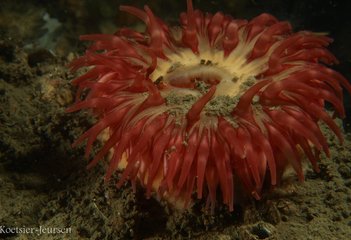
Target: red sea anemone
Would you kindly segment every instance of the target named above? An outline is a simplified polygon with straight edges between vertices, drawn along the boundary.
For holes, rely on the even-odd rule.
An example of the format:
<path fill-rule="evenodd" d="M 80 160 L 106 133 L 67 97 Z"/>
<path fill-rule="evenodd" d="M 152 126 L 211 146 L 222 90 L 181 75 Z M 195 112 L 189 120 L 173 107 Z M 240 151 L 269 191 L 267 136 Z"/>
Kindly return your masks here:
<path fill-rule="evenodd" d="M 342 85 L 351 91 L 351 86 L 344 77 L 319 62 L 331 65 L 338 62 L 326 48 L 333 39 L 307 31 L 292 34 L 289 22 L 279 22 L 271 14 L 262 14 L 249 22 L 220 13 L 203 15 L 199 10 L 194 11 L 191 0 L 187 0 L 187 12 L 180 15 L 181 26 L 170 28 L 145 5 L 145 11 L 130 6 L 121 6 L 120 10 L 132 13 L 146 23 L 147 27 L 144 33 L 124 28 L 111 35 L 106 34 L 84 35 L 79 39 L 97 41 L 88 48 L 85 55 L 69 64 L 72 72 L 84 66 L 96 66 L 73 81 L 71 85 L 79 85 L 76 104 L 66 111 L 71 112 L 90 107 L 99 118 L 99 122 L 76 141 L 73 146 L 88 138 L 85 157 L 88 157 L 93 142 L 104 129 L 109 128 L 110 137 L 88 167 L 92 167 L 113 148 L 114 152 L 108 168 L 106 184 L 126 153 L 127 165 L 117 185 L 118 189 L 126 179 L 130 179 L 135 190 L 135 181 L 139 179 L 141 185 L 147 189 L 148 199 L 156 176 L 161 173 L 162 181 L 157 191 L 159 197 L 172 192 L 176 197 L 185 194 L 185 209 L 196 186 L 198 199 L 207 194 L 207 207 L 211 206 L 213 213 L 216 200 L 216 190 L 219 184 L 223 197 L 223 202 L 229 205 L 229 210 L 233 211 L 234 177 L 238 178 L 248 193 L 258 199 L 267 170 L 269 171 L 271 185 L 275 186 L 280 181 L 287 162 L 293 167 L 300 179 L 304 180 L 298 148 L 302 149 L 318 173 L 317 160 L 322 149 L 329 158 L 330 154 L 326 141 L 317 123 L 320 119 L 331 128 L 342 142 L 342 135 L 333 120 L 324 109 L 324 100 L 334 105 L 334 118 L 339 113 L 341 118 L 345 117 L 342 99 Z M 78 101 L 85 87 L 91 89 L 84 101 Z"/>

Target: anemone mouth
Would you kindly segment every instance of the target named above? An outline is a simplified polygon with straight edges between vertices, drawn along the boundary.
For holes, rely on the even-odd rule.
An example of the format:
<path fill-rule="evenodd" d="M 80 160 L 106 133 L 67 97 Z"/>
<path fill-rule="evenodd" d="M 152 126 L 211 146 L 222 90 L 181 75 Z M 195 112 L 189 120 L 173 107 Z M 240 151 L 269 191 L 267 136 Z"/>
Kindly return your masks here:
<path fill-rule="evenodd" d="M 180 67 L 165 75 L 163 79 L 165 83 L 175 87 L 181 88 L 196 89 L 196 81 L 201 82 L 207 85 L 212 86 L 218 85 L 221 81 L 223 77 L 223 73 L 214 66 L 207 66 L 201 65 L 199 66 L 188 66 Z"/>
<path fill-rule="evenodd" d="M 79 86 L 75 105 L 66 112 L 89 108 L 100 118 L 99 122 L 79 138 L 73 146 L 88 138 L 85 156 L 89 158 L 89 152 L 97 136 L 105 129 L 109 129 L 110 137 L 88 167 L 89 169 L 113 148 L 114 153 L 111 159 L 105 182 L 107 184 L 113 172 L 126 154 L 127 165 L 117 185 L 118 189 L 126 179 L 131 179 L 134 188 L 137 179 L 146 190 L 149 199 L 153 183 L 158 174 L 163 178 L 157 189 L 158 197 L 164 196 L 166 192 L 175 194 L 177 200 L 181 195 L 185 195 L 184 209 L 188 206 L 195 185 L 197 189 L 197 197 L 202 198 L 205 186 L 208 190 L 206 207 L 214 213 L 217 186 L 221 187 L 224 203 L 229 205 L 229 210 L 233 211 L 234 175 L 238 178 L 248 194 L 258 199 L 266 173 L 270 171 L 270 180 L 273 187 L 281 180 L 286 163 L 290 163 L 302 182 L 304 178 L 301 166 L 301 158 L 296 146 L 301 147 L 318 173 L 317 160 L 322 149 L 330 157 L 327 143 L 317 123 L 321 119 L 332 129 L 339 139 L 343 141 L 341 134 L 333 120 L 324 109 L 324 101 L 332 102 L 335 110 L 334 117 L 339 113 L 341 117 L 345 117 L 342 101 L 342 84 L 351 93 L 351 85 L 340 74 L 322 65 L 319 61 L 331 64 L 338 62 L 326 48 L 332 39 L 309 32 L 291 33 L 290 23 L 278 22 L 272 15 L 263 14 L 249 22 L 242 20 L 234 20 L 231 16 L 220 13 L 203 15 L 201 11 L 194 11 L 191 0 L 187 0 L 188 6 L 187 12 L 180 15 L 182 27 L 172 31 L 161 19 L 157 19 L 146 5 L 144 11 L 131 7 L 123 6 L 119 8 L 137 16 L 147 24 L 146 33 L 139 33 L 129 29 L 118 30 L 113 36 L 104 34 L 81 36 L 81 40 L 95 40 L 88 50 L 85 56 L 69 64 L 73 72 L 82 67 L 96 65 L 92 69 L 72 82 Z M 91 89 L 85 100 L 78 102 L 84 88 Z M 98 54 L 98 50 L 107 50 Z"/>

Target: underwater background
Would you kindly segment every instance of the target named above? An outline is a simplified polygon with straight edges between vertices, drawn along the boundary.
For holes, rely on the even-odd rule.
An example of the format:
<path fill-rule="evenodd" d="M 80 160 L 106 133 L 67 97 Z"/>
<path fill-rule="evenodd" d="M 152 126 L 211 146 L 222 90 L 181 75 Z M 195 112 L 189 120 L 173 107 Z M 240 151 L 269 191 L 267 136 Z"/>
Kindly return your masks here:
<path fill-rule="evenodd" d="M 293 177 L 285 182 L 272 193 L 266 192 L 260 201 L 248 200 L 235 205 L 234 212 L 229 212 L 226 205 L 218 203 L 214 216 L 204 209 L 206 201 L 193 198 L 195 203 L 189 211 L 174 210 L 166 201 L 158 201 L 154 198 L 145 200 L 145 189 L 138 187 L 136 195 L 132 193 L 131 184 L 127 181 L 121 189 L 116 189 L 118 174 L 113 177 L 107 186 L 103 185 L 108 160 L 101 162 L 88 171 L 85 166 L 92 160 L 84 158 L 84 143 L 73 149 L 71 145 L 79 136 L 94 124 L 95 119 L 85 111 L 69 114 L 64 110 L 73 104 L 76 90 L 69 82 L 84 73 L 83 69 L 72 75 L 65 67 L 69 62 L 83 55 L 90 42 L 79 40 L 79 35 L 103 33 L 112 34 L 120 28 L 127 27 L 143 31 L 145 27 L 140 19 L 128 13 L 119 11 L 119 5 L 130 5 L 141 9 L 147 4 L 156 16 L 164 20 L 170 26 L 179 24 L 179 14 L 186 11 L 186 1 L 136 0 L 84 0 L 28 1 L 0 0 L 0 7 L 0 238 L 7 239 L 307 239 L 349 239 L 351 235 L 351 155 L 350 148 L 351 98 L 348 92 L 344 91 L 345 120 L 335 120 L 340 129 L 345 128 L 343 135 L 345 141 L 342 145 L 331 131 L 321 124 L 333 157 L 327 159 L 323 153 L 319 163 L 320 173 L 314 172 L 312 168 L 306 169 L 306 180 L 303 184 Z M 237 18 L 250 20 L 264 12 L 272 14 L 280 21 L 290 21 L 294 32 L 305 30 L 326 33 L 335 40 L 328 48 L 341 63 L 331 67 L 351 81 L 351 23 L 350 19 L 351 1 L 303 0 L 282 1 L 278 0 L 193 0 L 194 8 L 206 13 L 215 13 L 219 11 Z M 103 142 L 95 143 L 91 157 L 100 149 Z M 326 103 L 326 109 L 333 110 L 330 105 Z"/>

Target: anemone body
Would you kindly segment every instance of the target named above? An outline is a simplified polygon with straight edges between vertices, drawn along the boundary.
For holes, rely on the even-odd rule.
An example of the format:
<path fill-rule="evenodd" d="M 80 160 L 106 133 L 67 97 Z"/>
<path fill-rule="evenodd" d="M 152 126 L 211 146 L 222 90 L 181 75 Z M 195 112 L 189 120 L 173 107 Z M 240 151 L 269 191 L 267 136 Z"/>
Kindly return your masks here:
<path fill-rule="evenodd" d="M 332 102 L 335 111 L 334 115 L 345 117 L 342 99 L 342 84 L 350 92 L 351 86 L 343 76 L 320 63 L 330 64 L 339 63 L 326 48 L 333 39 L 306 31 L 292 34 L 289 22 L 278 22 L 271 14 L 263 14 L 248 22 L 244 20 L 235 20 L 229 15 L 221 13 L 203 15 L 199 10 L 194 11 L 191 0 L 187 0 L 187 12 L 180 15 L 180 27 L 169 27 L 146 6 L 144 10 L 121 5 L 120 10 L 129 12 L 140 18 L 148 26 L 143 34 L 124 27 L 113 35 L 101 34 L 80 36 L 80 40 L 91 40 L 96 41 L 88 49 L 85 55 L 69 64 L 72 72 L 84 66 L 95 66 L 90 71 L 74 80 L 72 85 L 79 85 L 76 103 L 67 113 L 90 107 L 99 118 L 99 122 L 78 139 L 73 146 L 88 138 L 85 157 L 89 156 L 90 149 L 97 136 L 105 129 L 109 129 L 110 137 L 88 167 L 93 167 L 110 149 L 114 150 L 106 178 L 106 184 L 125 153 L 127 165 L 117 186 L 119 188 L 126 179 L 131 179 L 134 189 L 137 178 L 146 190 L 149 198 L 155 176 L 162 173 L 162 181 L 157 191 L 159 197 L 169 192 L 178 197 L 185 194 L 184 208 L 187 208 L 191 195 L 196 187 L 197 198 L 207 195 L 207 205 L 213 212 L 216 200 L 216 189 L 220 186 L 223 202 L 229 205 L 229 210 L 233 211 L 234 187 L 234 176 L 239 179 L 244 189 L 257 200 L 267 171 L 270 172 L 270 182 L 273 187 L 280 181 L 286 164 L 291 164 L 302 182 L 304 178 L 298 146 L 302 149 L 318 173 L 317 160 L 322 149 L 329 158 L 330 154 L 326 141 L 317 123 L 322 120 L 332 129 L 339 139 L 343 141 L 341 134 L 333 120 L 324 109 L 324 101 Z M 78 101 L 85 87 L 91 89 L 84 101 Z"/>

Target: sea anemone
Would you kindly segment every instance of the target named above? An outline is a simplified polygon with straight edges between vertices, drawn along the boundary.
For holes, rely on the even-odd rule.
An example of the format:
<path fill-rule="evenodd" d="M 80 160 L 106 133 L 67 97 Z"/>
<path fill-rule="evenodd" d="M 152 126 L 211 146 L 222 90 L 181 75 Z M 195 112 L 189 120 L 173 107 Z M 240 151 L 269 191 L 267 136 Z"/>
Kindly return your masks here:
<path fill-rule="evenodd" d="M 219 184 L 224 201 L 233 212 L 234 196 L 234 177 L 240 181 L 246 194 L 258 199 L 267 171 L 273 189 L 281 180 L 285 165 L 290 163 L 302 182 L 304 178 L 300 155 L 304 152 L 317 172 L 319 172 L 317 164 L 321 150 L 330 158 L 327 143 L 318 125 L 319 120 L 324 121 L 342 142 L 343 138 L 333 119 L 339 114 L 341 118 L 345 117 L 342 99 L 342 85 L 350 92 L 351 86 L 343 76 L 323 64 L 339 63 L 326 48 L 333 39 L 306 30 L 293 34 L 289 22 L 278 22 L 274 16 L 265 13 L 248 22 L 221 13 L 203 15 L 199 10 L 193 11 L 192 0 L 187 0 L 187 13 L 180 13 L 180 26 L 168 27 L 164 21 L 156 17 L 146 5 L 143 10 L 128 6 L 121 6 L 120 10 L 131 13 L 143 20 L 147 27 L 143 34 L 124 27 L 112 35 L 104 34 L 82 35 L 79 39 L 96 41 L 87 50 L 84 56 L 70 63 L 68 67 L 73 72 L 82 67 L 95 66 L 71 83 L 79 86 L 75 105 L 66 111 L 71 112 L 90 107 L 93 113 L 99 117 L 99 122 L 79 138 L 73 146 L 88 138 L 84 157 L 88 158 L 93 142 L 104 129 L 109 129 L 109 138 L 87 168 L 91 168 L 113 148 L 113 153 L 106 176 L 106 184 L 125 156 L 127 164 L 117 185 L 119 189 L 126 179 L 130 179 L 135 192 L 136 179 L 145 188 L 148 199 L 156 176 L 160 175 L 162 179 L 157 190 L 158 197 L 174 194 L 177 198 L 184 196 L 184 208 L 186 209 L 195 187 L 199 199 L 207 195 L 207 205 L 213 213 L 216 200 L 216 190 Z M 324 101 L 330 102 L 334 108 L 333 118 L 324 109 Z M 84 101 L 79 100 L 85 88 L 91 89 Z"/>

